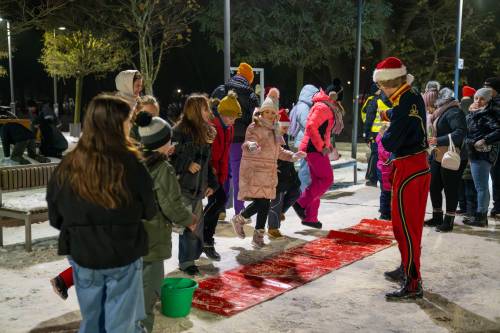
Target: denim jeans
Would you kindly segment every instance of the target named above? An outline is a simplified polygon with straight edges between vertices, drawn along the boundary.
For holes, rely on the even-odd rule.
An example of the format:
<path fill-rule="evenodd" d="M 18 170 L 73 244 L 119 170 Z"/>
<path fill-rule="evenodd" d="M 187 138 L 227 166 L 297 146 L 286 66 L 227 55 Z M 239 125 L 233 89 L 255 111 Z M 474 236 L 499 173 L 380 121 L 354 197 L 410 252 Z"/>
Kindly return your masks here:
<path fill-rule="evenodd" d="M 200 220 L 194 232 L 187 228 L 184 228 L 184 232 L 179 235 L 179 252 L 178 256 L 179 262 L 179 268 L 182 269 L 195 265 L 195 260 L 199 259 L 202 252 L 203 240 L 203 233 L 204 225 L 203 221 L 202 200 L 192 200 L 183 196 L 184 204 L 191 207 L 192 211 Z"/>
<path fill-rule="evenodd" d="M 279 229 L 281 222 L 280 214 L 282 213 L 284 214 L 297 200 L 300 196 L 300 189 L 294 187 L 287 191 L 277 193 L 276 198 L 271 201 L 270 208 L 268 216 L 268 228 L 273 229 Z"/>
<path fill-rule="evenodd" d="M 464 189 L 466 201 L 467 214 L 468 216 L 472 216 L 476 213 L 477 209 L 477 193 L 474 182 L 472 179 L 465 179 L 464 181 L 463 179 L 464 185 Z"/>
<path fill-rule="evenodd" d="M 142 257 L 128 265 L 120 267 L 107 269 L 93 269 L 82 267 L 68 257 L 70 264 L 73 268 L 74 281 L 82 319 L 80 326 L 79 333 L 136 333 L 143 332 L 140 321 L 146 319 L 145 310 L 142 271 Z"/>
<path fill-rule="evenodd" d="M 302 159 L 300 162 L 298 174 L 301 183 L 300 188 L 301 192 L 304 192 L 306 188 L 310 185 L 311 181 L 311 177 L 309 168 L 306 159 Z"/>
<path fill-rule="evenodd" d="M 477 213 L 487 213 L 489 204 L 490 197 L 489 190 L 489 179 L 491 166 L 492 166 L 490 162 L 485 160 L 471 160 L 470 162 L 471 172 L 477 193 Z"/>

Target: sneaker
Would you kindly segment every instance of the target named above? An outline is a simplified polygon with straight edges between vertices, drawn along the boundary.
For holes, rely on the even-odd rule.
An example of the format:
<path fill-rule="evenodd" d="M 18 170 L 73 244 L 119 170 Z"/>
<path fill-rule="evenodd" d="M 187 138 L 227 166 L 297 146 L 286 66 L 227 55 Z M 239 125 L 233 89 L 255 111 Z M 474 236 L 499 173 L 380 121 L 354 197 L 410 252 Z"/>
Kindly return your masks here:
<path fill-rule="evenodd" d="M 221 260 L 221 256 L 220 255 L 215 249 L 213 245 L 204 245 L 203 247 L 203 251 L 208 258 L 215 261 L 219 261 Z"/>
<path fill-rule="evenodd" d="M 316 222 L 312 222 L 302 221 L 302 225 L 318 229 L 322 229 L 322 223 L 318 221 Z"/>
<path fill-rule="evenodd" d="M 384 272 L 384 277 L 388 280 L 392 282 L 396 282 L 400 283 L 404 280 L 404 276 L 403 267 L 402 265 L 396 269 L 392 271 L 390 271 Z"/>
<path fill-rule="evenodd" d="M 184 269 L 180 269 L 180 270 L 189 275 L 192 276 L 200 275 L 200 273 L 199 269 L 195 264 Z"/>
<path fill-rule="evenodd" d="M 411 285 L 409 281 L 405 281 L 401 288 L 393 292 L 387 293 L 385 296 L 388 301 L 401 301 L 411 299 L 423 298 L 423 290 L 421 282 L 422 281 L 418 281 L 417 286 L 414 290 L 410 288 Z"/>
<path fill-rule="evenodd" d="M 233 227 L 233 229 L 235 233 L 239 238 L 244 239 L 245 237 L 244 226 L 246 222 L 244 217 L 242 215 L 238 214 L 239 215 L 235 215 L 231 220 L 231 223 Z"/>
<path fill-rule="evenodd" d="M 292 207 L 301 220 L 304 220 L 306 217 L 306 213 L 304 208 L 297 202 L 295 202 Z"/>
<path fill-rule="evenodd" d="M 221 212 L 218 217 L 218 221 L 225 221 L 226 215 L 226 213 L 225 212 Z"/>
<path fill-rule="evenodd" d="M 264 229 L 255 229 L 253 236 L 252 243 L 253 246 L 260 249 L 266 245 L 264 241 Z"/>
<path fill-rule="evenodd" d="M 284 237 L 281 233 L 279 229 L 277 229 L 269 228 L 267 232 L 269 238 L 274 239 L 282 238 Z"/>
<path fill-rule="evenodd" d="M 50 280 L 50 282 L 55 293 L 65 301 L 68 297 L 68 289 L 65 284 L 63 279 L 62 279 L 59 275 L 54 278 Z"/>

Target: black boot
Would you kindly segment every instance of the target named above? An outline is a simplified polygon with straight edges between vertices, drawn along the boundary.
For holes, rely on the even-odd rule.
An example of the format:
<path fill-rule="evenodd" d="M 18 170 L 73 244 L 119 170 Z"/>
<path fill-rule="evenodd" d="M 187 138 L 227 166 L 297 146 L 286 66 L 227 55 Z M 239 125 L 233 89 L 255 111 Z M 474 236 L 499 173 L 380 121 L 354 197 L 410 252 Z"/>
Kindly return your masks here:
<path fill-rule="evenodd" d="M 404 300 L 422 298 L 423 296 L 423 290 L 422 285 L 420 280 L 416 283 L 416 287 L 412 288 L 411 284 L 410 279 L 406 279 L 400 289 L 393 292 L 387 293 L 385 296 L 388 301 L 400 301 Z"/>
<path fill-rule="evenodd" d="M 298 203 L 296 201 L 292 206 L 296 213 L 302 221 L 303 220 L 307 217 L 306 216 L 305 209 Z"/>
<path fill-rule="evenodd" d="M 424 225 L 426 226 L 430 226 L 431 227 L 441 225 L 443 222 L 443 213 L 442 211 L 440 212 L 433 212 L 433 217 L 430 219 L 424 221 Z"/>
<path fill-rule="evenodd" d="M 212 245 L 204 245 L 203 247 L 203 251 L 208 258 L 215 261 L 220 261 L 221 259 L 221 258 L 220 254 L 216 251 L 214 246 Z"/>
<path fill-rule="evenodd" d="M 476 213 L 472 219 L 470 220 L 464 220 L 464 224 L 471 226 L 481 227 L 485 227 L 489 225 L 488 224 L 487 212 L 485 213 Z"/>
<path fill-rule="evenodd" d="M 490 217 L 494 217 L 494 218 L 498 216 L 499 214 L 500 216 L 500 209 L 496 207 L 493 207 L 490 212 Z"/>
<path fill-rule="evenodd" d="M 398 282 L 398 283 L 402 282 L 404 278 L 403 265 L 400 265 L 399 267 L 392 271 L 390 271 L 384 272 L 384 277 L 388 280 L 392 282 Z"/>
<path fill-rule="evenodd" d="M 437 226 L 436 229 L 437 232 L 450 232 L 453 230 L 454 222 L 454 216 L 446 214 L 444 217 L 443 223 Z"/>

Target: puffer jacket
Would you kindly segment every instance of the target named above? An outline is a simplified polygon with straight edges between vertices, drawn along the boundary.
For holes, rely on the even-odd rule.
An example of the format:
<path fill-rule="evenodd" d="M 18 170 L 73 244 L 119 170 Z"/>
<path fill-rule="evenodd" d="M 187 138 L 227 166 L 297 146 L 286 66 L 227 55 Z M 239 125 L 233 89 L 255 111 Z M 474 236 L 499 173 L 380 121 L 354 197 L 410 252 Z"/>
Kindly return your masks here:
<path fill-rule="evenodd" d="M 471 111 L 467 116 L 467 128 L 468 130 L 466 140 L 467 149 L 469 154 L 469 159 L 474 160 L 486 160 L 493 164 L 496 160 L 498 155 L 498 144 L 500 141 L 500 121 L 492 109 L 486 108 L 476 111 Z M 490 152 L 479 152 L 474 148 L 474 144 L 481 139 L 485 140 L 487 145 L 493 146 Z"/>
<path fill-rule="evenodd" d="M 181 192 L 173 166 L 168 162 L 164 156 L 158 153 L 154 153 L 147 157 L 145 164 L 153 180 L 154 185 L 153 190 L 154 190 L 159 209 L 155 216 L 149 220 L 144 220 L 144 227 L 148 235 L 148 244 L 149 252 L 142 260 L 149 262 L 158 261 L 170 258 L 172 245 L 171 236 L 173 224 L 185 227 L 191 225 L 193 221 L 190 207 L 185 206 L 183 202 Z"/>
<path fill-rule="evenodd" d="M 382 178 L 382 191 L 391 191 L 392 183 L 392 177 L 393 167 L 392 163 L 388 163 L 389 159 L 390 159 L 391 153 L 385 150 L 382 144 L 382 137 L 380 133 L 376 136 L 376 140 L 378 149 L 378 154 L 377 169 L 381 172 Z"/>
<path fill-rule="evenodd" d="M 326 147 L 332 148 L 330 138 L 335 119 L 333 111 L 326 103 L 335 104 L 336 102 L 332 100 L 322 90 L 313 96 L 313 100 L 314 104 L 308 116 L 304 136 L 300 145 L 299 150 L 309 153 L 312 152 L 317 152 L 321 153 L 323 148 Z"/>
<path fill-rule="evenodd" d="M 274 199 L 276 196 L 276 189 L 278 181 L 277 160 L 292 161 L 293 152 L 284 149 L 280 144 L 276 142 L 272 124 L 269 123 L 259 117 L 248 127 L 245 138 L 245 142 L 242 146 L 242 158 L 240 166 L 239 191 L 238 196 L 238 200 L 250 200 L 258 198 Z M 262 148 L 257 152 L 250 152 L 248 146 L 251 142 L 255 142 Z"/>
<path fill-rule="evenodd" d="M 245 134 L 247 127 L 251 124 L 253 115 L 254 109 L 259 106 L 259 100 L 247 80 L 241 75 L 237 74 L 232 77 L 225 85 L 221 85 L 212 92 L 211 97 L 217 98 L 220 100 L 226 96 L 228 91 L 232 90 L 236 92 L 238 101 L 241 107 L 243 117 L 236 119 L 234 126 L 234 132 L 233 143 L 242 143 L 245 138 Z"/>
<path fill-rule="evenodd" d="M 289 133 L 290 135 L 294 136 L 294 144 L 295 148 L 299 148 L 304 136 L 307 120 L 310 110 L 313 104 L 312 100 L 314 95 L 319 92 L 319 89 L 312 85 L 305 85 L 300 92 L 299 99 L 297 103 L 290 112 L 291 126 L 290 124 Z"/>

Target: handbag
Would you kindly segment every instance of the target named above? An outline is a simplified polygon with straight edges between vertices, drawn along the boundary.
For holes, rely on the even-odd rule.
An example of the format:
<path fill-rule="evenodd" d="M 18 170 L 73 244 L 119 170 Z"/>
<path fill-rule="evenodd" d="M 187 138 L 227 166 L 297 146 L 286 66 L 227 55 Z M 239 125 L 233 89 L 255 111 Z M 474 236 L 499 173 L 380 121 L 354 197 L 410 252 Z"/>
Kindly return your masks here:
<path fill-rule="evenodd" d="M 449 170 L 453 170 L 455 171 L 459 169 L 461 161 L 460 156 L 456 149 L 450 134 L 448 134 L 449 140 L 449 144 L 448 151 L 444 153 L 443 158 L 442 156 L 441 167 L 442 167 Z"/>

